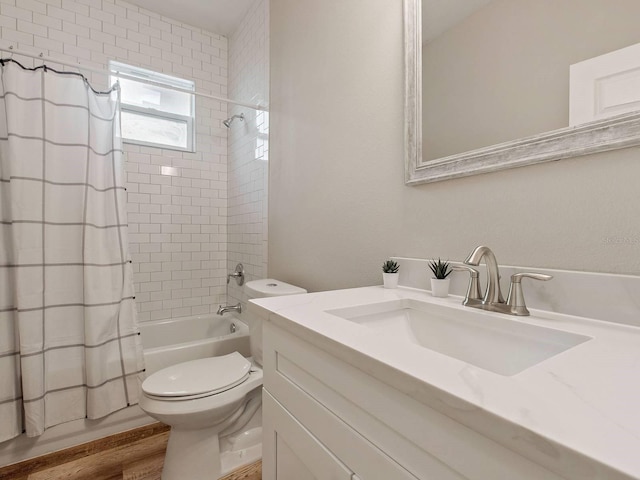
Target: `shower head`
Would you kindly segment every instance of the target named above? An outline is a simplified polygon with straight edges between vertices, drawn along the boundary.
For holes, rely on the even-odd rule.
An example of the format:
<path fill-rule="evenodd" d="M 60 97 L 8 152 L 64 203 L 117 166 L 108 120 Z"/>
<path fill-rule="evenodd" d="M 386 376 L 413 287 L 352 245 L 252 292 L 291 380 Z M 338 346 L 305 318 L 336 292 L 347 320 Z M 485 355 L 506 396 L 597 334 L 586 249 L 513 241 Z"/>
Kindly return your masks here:
<path fill-rule="evenodd" d="M 238 118 L 242 121 L 244 121 L 244 113 L 242 113 L 238 115 L 233 115 L 233 116 L 223 121 L 223 124 L 228 128 L 232 127 L 231 126 L 231 125 L 236 118 Z"/>

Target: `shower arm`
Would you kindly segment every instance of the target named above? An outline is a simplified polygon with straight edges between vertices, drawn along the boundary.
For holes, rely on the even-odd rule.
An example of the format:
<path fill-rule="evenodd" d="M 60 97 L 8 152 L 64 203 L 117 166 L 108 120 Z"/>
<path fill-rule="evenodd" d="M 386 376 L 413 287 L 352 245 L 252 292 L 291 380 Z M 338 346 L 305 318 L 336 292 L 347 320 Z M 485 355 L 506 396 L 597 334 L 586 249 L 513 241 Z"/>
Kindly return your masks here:
<path fill-rule="evenodd" d="M 244 121 L 244 113 L 240 113 L 242 114 L 236 114 L 229 118 L 223 121 L 224 126 L 228 127 L 229 129 L 236 118 L 240 119 L 240 121 Z"/>

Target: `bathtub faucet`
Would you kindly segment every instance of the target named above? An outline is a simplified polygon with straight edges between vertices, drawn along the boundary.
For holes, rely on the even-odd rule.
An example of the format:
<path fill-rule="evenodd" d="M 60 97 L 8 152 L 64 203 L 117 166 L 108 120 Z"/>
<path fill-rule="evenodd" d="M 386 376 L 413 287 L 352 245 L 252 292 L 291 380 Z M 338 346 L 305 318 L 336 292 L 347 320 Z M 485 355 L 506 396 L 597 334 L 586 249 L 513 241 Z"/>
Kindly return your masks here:
<path fill-rule="evenodd" d="M 229 305 L 225 306 L 219 305 L 217 312 L 218 315 L 222 315 L 225 313 L 229 312 L 234 311 L 240 314 L 242 311 L 241 303 L 239 302 L 237 305 L 233 306 L 229 306 Z"/>

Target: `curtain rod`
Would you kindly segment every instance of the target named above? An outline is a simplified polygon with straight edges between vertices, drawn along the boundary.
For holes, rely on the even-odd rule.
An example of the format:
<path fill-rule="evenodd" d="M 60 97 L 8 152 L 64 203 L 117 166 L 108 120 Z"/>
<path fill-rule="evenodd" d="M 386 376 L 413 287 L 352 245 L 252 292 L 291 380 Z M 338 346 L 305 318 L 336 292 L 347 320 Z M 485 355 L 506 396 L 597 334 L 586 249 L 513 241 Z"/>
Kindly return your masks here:
<path fill-rule="evenodd" d="M 267 107 L 261 105 L 257 105 L 234 101 L 232 100 L 178 87 L 174 87 L 150 80 L 141 79 L 138 77 L 119 72 L 114 72 L 86 67 L 79 63 L 75 64 L 66 62 L 53 58 L 44 56 L 43 53 L 35 55 L 14 49 L 12 45 L 7 48 L 0 48 L 0 50 L 8 53 L 27 57 L 39 60 L 51 62 L 78 69 L 107 76 L 112 76 L 120 78 L 131 79 L 143 83 L 161 87 L 166 89 L 178 91 L 231 104 L 245 107 L 261 111 L 268 111 Z"/>

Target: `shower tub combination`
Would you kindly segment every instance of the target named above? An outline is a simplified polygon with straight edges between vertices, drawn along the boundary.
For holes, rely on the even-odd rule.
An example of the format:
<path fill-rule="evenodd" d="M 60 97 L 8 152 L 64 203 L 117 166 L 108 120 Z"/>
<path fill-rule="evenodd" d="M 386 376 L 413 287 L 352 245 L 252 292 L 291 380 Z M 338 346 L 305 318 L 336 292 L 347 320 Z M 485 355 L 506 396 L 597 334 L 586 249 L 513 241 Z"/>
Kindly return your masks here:
<path fill-rule="evenodd" d="M 147 375 L 174 364 L 206 357 L 224 355 L 237 350 L 244 356 L 250 356 L 249 339 L 249 330 L 246 324 L 229 313 L 222 316 L 212 314 L 147 322 L 140 323 L 140 330 Z M 0 444 L 0 465 L 6 465 L 93 440 L 153 422 L 138 406 L 134 405 L 97 420 L 76 420 L 47 429 L 40 437 L 29 438 L 24 435 Z M 246 458 L 261 457 L 261 418 L 253 418 L 241 432 L 230 436 L 221 443 L 221 452 L 228 452 L 222 459 L 231 466 L 237 461 L 241 465 L 247 463 Z"/>

